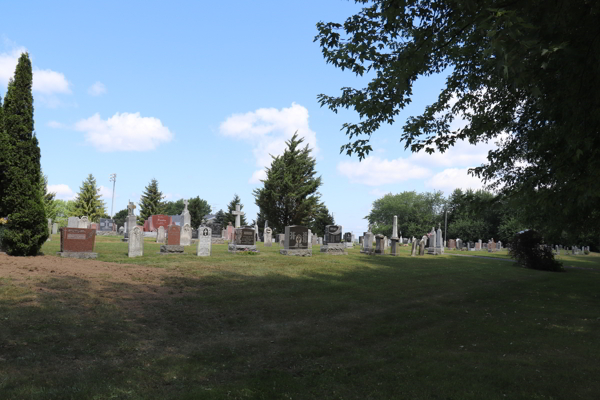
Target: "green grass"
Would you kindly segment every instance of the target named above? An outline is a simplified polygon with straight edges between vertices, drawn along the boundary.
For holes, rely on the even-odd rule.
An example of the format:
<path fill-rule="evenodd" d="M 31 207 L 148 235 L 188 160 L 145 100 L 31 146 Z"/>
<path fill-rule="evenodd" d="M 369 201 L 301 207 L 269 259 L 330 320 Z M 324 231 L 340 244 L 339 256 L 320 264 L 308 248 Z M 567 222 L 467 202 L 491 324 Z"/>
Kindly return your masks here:
<path fill-rule="evenodd" d="M 269 249 L 259 244 L 260 253 L 255 256 L 229 254 L 225 245 L 214 245 L 212 257 L 195 257 L 195 246 L 187 247 L 184 255 L 158 255 L 159 246 L 147 239 L 143 257 L 128 259 L 127 244 L 116 238 L 97 237 L 98 260 L 123 263 L 123 271 L 135 264 L 164 270 L 159 283 L 145 282 L 143 275 L 130 282 L 117 282 L 108 272 L 92 281 L 77 276 L 43 277 L 24 282 L 0 276 L 0 399 L 384 399 L 597 399 L 600 392 L 600 297 L 600 256 L 562 256 L 565 265 L 588 269 L 570 269 L 561 274 L 523 269 L 503 260 L 445 256 L 409 257 L 410 248 L 402 247 L 400 257 L 361 255 L 356 247 L 346 256 L 324 256 L 315 245 L 313 258 L 279 256 L 277 244 Z M 55 254 L 59 245 L 57 235 L 43 247 L 46 254 Z"/>

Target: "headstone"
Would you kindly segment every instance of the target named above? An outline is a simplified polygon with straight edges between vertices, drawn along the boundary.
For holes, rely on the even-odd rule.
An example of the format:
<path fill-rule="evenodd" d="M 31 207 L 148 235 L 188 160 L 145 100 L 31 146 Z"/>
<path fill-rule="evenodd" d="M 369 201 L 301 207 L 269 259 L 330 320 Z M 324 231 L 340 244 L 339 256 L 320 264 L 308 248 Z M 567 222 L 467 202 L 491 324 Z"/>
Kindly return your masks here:
<path fill-rule="evenodd" d="M 235 229 L 231 222 L 229 222 L 227 228 L 226 227 L 227 236 L 227 240 L 230 242 L 228 243 L 233 243 L 235 234 Z"/>
<path fill-rule="evenodd" d="M 376 246 L 375 251 L 374 253 L 378 255 L 384 255 L 385 253 L 384 236 L 380 234 L 376 235 L 375 234 Z"/>
<path fill-rule="evenodd" d="M 391 239 L 398 239 L 398 226 L 397 217 L 398 216 L 394 215 L 393 220 L 393 229 Z"/>
<path fill-rule="evenodd" d="M 191 245 L 192 233 L 192 229 L 190 225 L 186 223 L 181 230 L 180 239 L 180 243 L 178 243 L 182 246 L 187 246 Z"/>
<path fill-rule="evenodd" d="M 277 242 L 278 242 L 280 247 L 284 247 L 285 235 L 286 234 L 277 234 Z"/>
<path fill-rule="evenodd" d="M 302 226 L 285 226 L 285 233 L 284 248 L 279 251 L 281 255 L 306 256 L 312 256 L 312 245 L 309 244 L 309 229 Z"/>
<path fill-rule="evenodd" d="M 246 214 L 240 210 L 240 204 L 236 204 L 236 209 L 231 213 L 236 216 L 235 224 L 235 228 L 237 229 L 241 227 L 241 216 Z"/>
<path fill-rule="evenodd" d="M 419 243 L 419 254 L 420 256 L 424 256 L 425 252 L 425 244 L 428 239 L 427 236 L 423 236 Z"/>
<path fill-rule="evenodd" d="M 324 241 L 323 237 L 318 237 L 318 245 L 321 246 L 323 245 L 323 241 Z"/>
<path fill-rule="evenodd" d="M 364 233 L 363 240 L 363 248 L 360 253 L 372 254 L 374 250 L 373 248 L 374 234 L 369 230 L 369 231 Z"/>
<path fill-rule="evenodd" d="M 455 250 L 457 248 L 457 244 L 456 240 L 452 239 L 449 239 L 448 242 L 448 249 L 451 250 Z"/>
<path fill-rule="evenodd" d="M 442 239 L 442 235 L 441 224 L 440 224 L 436 233 L 436 249 L 435 253 L 438 255 L 444 254 L 444 247 L 445 247 Z"/>
<path fill-rule="evenodd" d="M 264 246 L 271 247 L 272 245 L 272 229 L 268 227 L 267 226 L 264 230 Z"/>
<path fill-rule="evenodd" d="M 312 235 L 312 239 L 311 244 L 313 246 L 318 245 L 318 239 L 317 235 Z"/>
<path fill-rule="evenodd" d="M 166 234 L 165 227 L 160 225 L 157 231 L 157 238 L 156 243 L 165 243 L 166 238 Z"/>
<path fill-rule="evenodd" d="M 502 250 L 502 243 L 503 242 L 499 241 L 497 243 L 497 250 Z"/>
<path fill-rule="evenodd" d="M 346 248 L 352 248 L 353 246 L 352 237 L 352 233 L 348 232 L 344 234 L 344 241 Z"/>
<path fill-rule="evenodd" d="M 197 255 L 198 256 L 211 256 L 212 236 L 212 230 L 208 227 L 204 227 L 200 226 L 198 229 Z"/>
<path fill-rule="evenodd" d="M 128 257 L 134 257 L 143 256 L 143 252 L 144 238 L 142 229 L 138 226 L 136 226 L 131 229 L 128 244 Z"/>
<path fill-rule="evenodd" d="M 95 243 L 96 231 L 92 229 L 82 228 L 70 228 L 60 228 L 60 250 L 57 254 L 63 257 L 84 258 L 96 258 L 98 254 L 93 252 Z"/>
<path fill-rule="evenodd" d="M 168 226 L 172 224 L 172 217 L 162 214 L 157 214 L 149 217 L 148 222 L 148 230 L 153 232 L 156 231 L 162 226 L 165 231 L 168 227 Z"/>
<path fill-rule="evenodd" d="M 125 228 L 123 241 L 128 241 L 129 235 L 130 230 L 137 225 L 137 219 L 134 213 L 134 209 L 136 208 L 135 204 L 133 202 L 129 201 L 127 208 L 128 212 L 128 214 L 126 218 Z"/>
<path fill-rule="evenodd" d="M 88 223 L 89 225 L 89 220 L 87 216 L 82 216 L 79 220 L 78 224 L 78 228 L 88 229 L 89 228 Z"/>
<path fill-rule="evenodd" d="M 104 218 L 100 218 L 98 227 L 98 231 L 105 232 L 111 232 L 115 230 L 114 225 L 115 227 L 114 221 L 111 219 Z"/>
<path fill-rule="evenodd" d="M 436 250 L 437 246 L 436 240 L 437 238 L 437 233 L 436 233 L 434 228 L 432 228 L 432 232 L 430 234 L 429 241 L 428 254 L 432 255 L 436 255 L 438 254 Z"/>
<path fill-rule="evenodd" d="M 414 240 L 413 239 L 412 244 L 411 256 L 416 256 L 417 254 L 417 250 L 418 246 L 416 240 Z"/>
<path fill-rule="evenodd" d="M 180 245 L 181 237 L 181 228 L 177 225 L 173 224 L 168 227 L 167 232 L 167 243 L 160 246 L 160 254 L 180 254 L 184 253 L 184 246 Z"/>
<path fill-rule="evenodd" d="M 181 227 L 184 227 L 186 224 L 191 226 L 191 217 L 188 208 L 189 201 L 187 199 L 183 201 L 184 205 L 184 209 L 181 214 Z"/>
<path fill-rule="evenodd" d="M 48 236 L 47 240 L 49 241 L 51 240 L 52 228 L 52 219 L 48 218 Z"/>
<path fill-rule="evenodd" d="M 122 234 L 124 234 L 125 228 L 126 227 L 122 226 L 119 228 L 119 233 Z"/>
<path fill-rule="evenodd" d="M 70 228 L 78 228 L 79 226 L 79 218 L 77 217 L 69 217 L 68 220 L 67 227 Z"/>
<path fill-rule="evenodd" d="M 58 223 L 54 222 L 56 223 L 53 223 L 52 228 L 52 234 L 57 234 L 58 232 Z"/>
<path fill-rule="evenodd" d="M 325 229 L 325 238 L 323 244 L 320 249 L 320 252 L 332 255 L 347 255 L 346 246 L 342 239 L 342 225 L 327 225 Z"/>
<path fill-rule="evenodd" d="M 240 252 L 259 252 L 255 244 L 255 232 L 254 228 L 250 227 L 245 227 L 243 228 L 237 228 L 235 231 L 234 243 L 230 243 L 228 246 L 228 251 L 233 253 Z"/>
<path fill-rule="evenodd" d="M 364 238 L 363 236 L 359 236 L 359 245 L 362 247 L 363 242 Z"/>
<path fill-rule="evenodd" d="M 256 242 L 260 241 L 258 227 L 256 220 L 255 222 L 254 228 L 255 230 L 255 242 Z"/>
<path fill-rule="evenodd" d="M 476 245 L 476 250 L 481 250 L 479 251 L 483 250 L 482 244 L 482 240 L 480 238 Z"/>
<path fill-rule="evenodd" d="M 386 249 L 387 251 L 388 245 L 388 241 L 387 236 L 384 235 L 383 244 L 384 253 Z"/>

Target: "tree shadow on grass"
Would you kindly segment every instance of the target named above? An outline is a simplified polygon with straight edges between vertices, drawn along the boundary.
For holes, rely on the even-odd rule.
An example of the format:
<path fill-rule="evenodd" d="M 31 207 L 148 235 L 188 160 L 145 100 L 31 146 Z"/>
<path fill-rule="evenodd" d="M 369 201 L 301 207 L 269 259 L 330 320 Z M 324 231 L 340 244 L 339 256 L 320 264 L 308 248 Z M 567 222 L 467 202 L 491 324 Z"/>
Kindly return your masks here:
<path fill-rule="evenodd" d="M 596 315 L 599 308 L 595 280 L 575 273 L 566 281 L 544 279 L 513 269 L 497 270 L 461 260 L 419 260 L 384 257 L 370 257 L 360 261 L 366 264 L 330 273 L 310 271 L 294 277 L 273 273 L 260 277 L 225 271 L 202 277 L 166 275 L 159 284 L 85 279 L 73 276 L 46 277 L 32 286 L 32 293 L 0 291 L 0 338 L 0 392 L 3 398 L 62 399 L 101 398 L 378 398 L 413 397 L 502 398 L 499 394 L 563 396 L 582 395 L 600 389 L 593 376 L 597 376 L 600 353 L 593 331 L 598 322 L 581 323 L 581 306 Z M 564 344 L 565 331 L 571 336 L 568 357 L 557 357 L 557 346 Z M 534 372 L 543 366 L 544 376 Z M 531 350 L 539 355 L 531 361 Z M 511 353 L 509 361 L 501 355 Z"/>

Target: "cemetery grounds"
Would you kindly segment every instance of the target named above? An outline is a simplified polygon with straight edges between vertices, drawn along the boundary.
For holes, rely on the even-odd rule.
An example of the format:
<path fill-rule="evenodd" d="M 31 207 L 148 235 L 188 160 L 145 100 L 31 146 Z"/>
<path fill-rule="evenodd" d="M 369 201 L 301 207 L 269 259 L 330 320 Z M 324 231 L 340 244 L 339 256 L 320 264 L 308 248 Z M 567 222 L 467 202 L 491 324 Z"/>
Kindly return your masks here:
<path fill-rule="evenodd" d="M 60 246 L 57 234 L 42 248 L 46 256 L 22 258 L 0 255 L 0 399 L 439 399 L 598 399 L 600 395 L 600 255 L 558 257 L 569 267 L 565 273 L 552 273 L 523 269 L 508 261 L 506 252 L 493 253 L 495 259 L 449 256 L 410 257 L 410 247 L 401 247 L 400 257 L 362 255 L 357 246 L 346 256 L 323 256 L 315 245 L 312 258 L 279 256 L 279 246 L 267 247 L 258 242 L 259 254 L 228 254 L 226 245 L 213 245 L 211 257 L 195 257 L 195 245 L 186 247 L 184 255 L 158 255 L 159 245 L 146 238 L 143 257 L 128 259 L 127 246 L 119 237 L 96 237 L 97 260 L 62 259 L 54 255 Z"/>

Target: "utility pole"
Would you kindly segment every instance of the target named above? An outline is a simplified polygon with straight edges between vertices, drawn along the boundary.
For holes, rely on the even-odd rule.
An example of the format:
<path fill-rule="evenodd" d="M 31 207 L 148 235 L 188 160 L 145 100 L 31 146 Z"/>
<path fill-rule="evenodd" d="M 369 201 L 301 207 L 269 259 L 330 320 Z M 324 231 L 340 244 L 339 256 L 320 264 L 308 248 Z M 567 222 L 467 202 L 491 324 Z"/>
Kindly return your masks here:
<path fill-rule="evenodd" d="M 113 182 L 112 202 L 111 203 L 111 219 L 113 218 L 113 214 L 114 200 L 115 193 L 116 177 L 117 177 L 116 173 L 114 173 L 110 175 L 110 181 Z"/>

